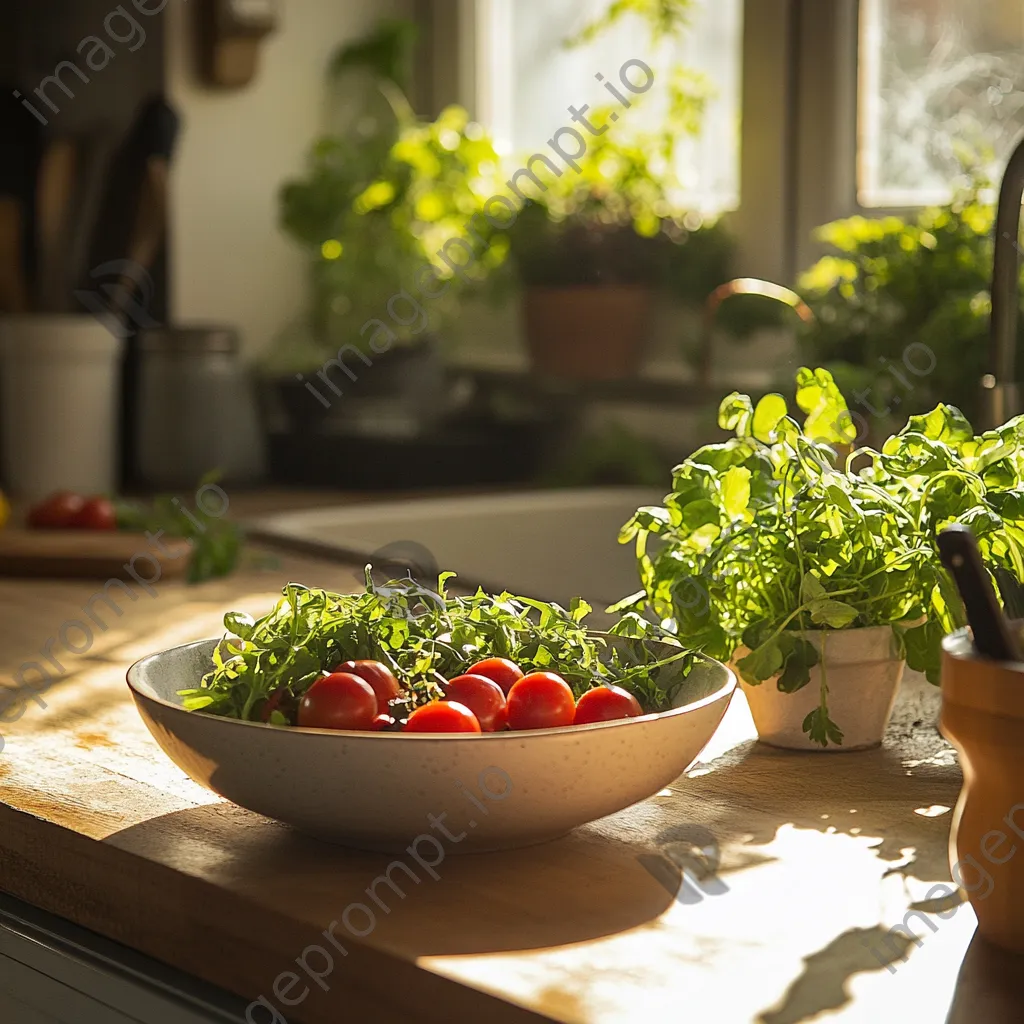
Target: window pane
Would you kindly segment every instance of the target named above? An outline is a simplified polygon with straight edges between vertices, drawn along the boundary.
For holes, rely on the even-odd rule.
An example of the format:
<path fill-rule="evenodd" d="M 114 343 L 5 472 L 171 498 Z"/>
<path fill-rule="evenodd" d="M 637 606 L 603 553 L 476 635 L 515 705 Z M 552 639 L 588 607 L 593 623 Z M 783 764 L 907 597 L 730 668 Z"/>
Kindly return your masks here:
<path fill-rule="evenodd" d="M 742 27 L 742 0 L 697 0 L 685 38 L 652 44 L 649 26 L 640 19 L 626 17 L 591 41 L 569 49 L 563 44 L 606 11 L 610 0 L 498 0 L 490 27 L 490 123 L 500 149 L 516 155 L 541 149 L 555 130 L 567 123 L 566 108 L 587 103 L 594 107 L 615 102 L 594 78 L 599 72 L 615 83 L 621 64 L 634 57 L 646 62 L 655 73 L 655 87 L 614 127 L 627 138 L 635 131 L 655 131 L 663 122 L 668 100 L 669 71 L 679 65 L 705 75 L 711 91 L 701 134 L 680 146 L 677 173 L 683 187 L 680 200 L 691 208 L 712 214 L 737 207 L 739 200 L 739 151 Z"/>
<path fill-rule="evenodd" d="M 1024 4 L 1019 0 L 862 0 L 859 189 L 862 206 L 908 206 L 947 201 L 965 164 L 978 166 L 995 181 L 1024 125 Z"/>

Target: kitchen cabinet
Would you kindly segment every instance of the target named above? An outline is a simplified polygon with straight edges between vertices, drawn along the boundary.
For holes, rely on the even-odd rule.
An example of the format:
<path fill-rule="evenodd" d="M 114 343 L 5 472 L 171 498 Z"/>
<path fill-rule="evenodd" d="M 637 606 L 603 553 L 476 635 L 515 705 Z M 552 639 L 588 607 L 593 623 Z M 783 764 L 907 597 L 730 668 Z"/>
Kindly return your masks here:
<path fill-rule="evenodd" d="M 116 943 L 5 896 L 0 896 L 0 1019 L 15 1024 L 225 1024 L 243 1019 L 244 1001 L 211 988 Z"/>

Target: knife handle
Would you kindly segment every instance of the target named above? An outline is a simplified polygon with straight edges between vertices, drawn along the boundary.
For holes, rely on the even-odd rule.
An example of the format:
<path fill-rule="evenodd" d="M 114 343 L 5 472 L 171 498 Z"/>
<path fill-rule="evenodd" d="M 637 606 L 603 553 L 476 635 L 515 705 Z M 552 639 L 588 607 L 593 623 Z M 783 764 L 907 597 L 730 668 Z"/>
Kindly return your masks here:
<path fill-rule="evenodd" d="M 1020 652 L 1007 620 L 1003 614 L 982 561 L 975 537 L 968 528 L 957 523 L 940 532 L 937 541 L 942 562 L 951 574 L 963 601 L 974 637 L 975 650 L 984 658 L 1000 661 L 1021 661 Z"/>

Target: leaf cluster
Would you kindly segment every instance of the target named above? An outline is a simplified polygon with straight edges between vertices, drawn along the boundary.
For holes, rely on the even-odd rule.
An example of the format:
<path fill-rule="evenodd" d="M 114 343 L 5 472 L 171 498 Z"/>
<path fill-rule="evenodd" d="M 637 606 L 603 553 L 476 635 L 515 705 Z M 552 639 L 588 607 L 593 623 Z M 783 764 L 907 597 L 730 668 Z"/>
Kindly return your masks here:
<path fill-rule="evenodd" d="M 224 617 L 228 634 L 215 651 L 213 668 L 196 688 L 183 691 L 187 709 L 247 720 L 257 720 L 265 700 L 281 689 L 296 702 L 321 675 L 346 660 L 374 659 L 389 666 L 407 690 L 407 711 L 442 696 L 441 684 L 484 657 L 510 658 L 525 671 L 558 671 L 578 696 L 595 685 L 613 682 L 632 691 L 648 713 L 670 708 L 693 660 L 685 649 L 661 659 L 645 641 L 666 638 L 663 632 L 637 616 L 626 616 L 608 637 L 588 631 L 583 622 L 592 608 L 582 599 L 574 599 L 569 608 L 508 594 L 452 596 L 446 590 L 453 573 L 441 573 L 435 592 L 409 578 L 376 584 L 367 565 L 365 591 L 350 596 L 289 583 L 275 609 L 258 620 L 237 611 Z"/>
<path fill-rule="evenodd" d="M 980 180 L 945 206 L 923 209 L 910 219 L 892 216 L 871 220 L 860 216 L 827 224 L 816 235 L 834 250 L 803 274 L 799 292 L 815 314 L 815 321 L 803 327 L 799 341 L 801 357 L 812 365 L 828 366 L 847 391 L 872 389 L 871 404 L 879 409 L 890 405 L 902 414 L 926 412 L 942 400 L 966 411 L 969 417 L 979 412 L 979 381 L 985 372 L 994 250 L 994 208 L 982 195 L 987 183 Z M 922 377 L 912 377 L 901 366 L 910 340 L 927 347 L 934 355 L 934 369 Z M 899 373 L 911 383 L 909 390 L 881 368 L 886 359 L 896 364 Z M 1023 358 L 1024 322 L 1022 318 L 1018 358 Z M 1017 238 L 998 240 L 1001 245 L 1015 245 Z"/>
<path fill-rule="evenodd" d="M 996 429 L 976 436 L 970 423 L 956 407 L 941 404 L 927 414 L 911 416 L 903 429 L 885 442 L 880 451 L 865 449 L 852 454 L 853 462 L 865 456 L 869 463 L 860 470 L 860 477 L 888 493 L 911 520 L 913 531 L 933 550 L 932 566 L 921 612 L 928 622 L 907 634 L 908 664 L 938 683 L 940 667 L 940 640 L 945 633 L 966 624 L 961 602 L 951 580 L 939 565 L 935 537 L 944 527 L 956 523 L 969 527 L 977 538 L 980 550 L 1009 614 L 1018 618 L 1024 610 L 1024 491 L 1024 417 L 1017 417 Z"/>
<path fill-rule="evenodd" d="M 522 284 L 552 287 L 587 285 L 640 285 L 654 288 L 685 302 L 702 303 L 711 291 L 730 277 L 735 243 L 721 225 L 685 207 L 678 170 L 684 162 L 684 146 L 701 132 L 708 103 L 716 91 L 707 76 L 677 63 L 658 70 L 655 90 L 631 103 L 660 103 L 657 127 L 644 131 L 629 128 L 612 107 L 594 109 L 587 118 L 605 130 L 589 138 L 577 172 L 545 176 L 542 191 L 537 192 L 508 234 L 516 272 Z M 605 11 L 564 43 L 568 47 L 586 46 L 627 18 L 639 19 L 649 27 L 652 47 L 683 38 L 691 24 L 695 0 L 613 0 Z"/>
<path fill-rule="evenodd" d="M 183 511 L 179 502 L 170 495 L 159 495 L 149 503 L 119 502 L 116 507 L 119 530 L 141 533 L 149 532 L 157 537 L 182 538 L 193 544 L 186 578 L 187 582 L 194 584 L 229 575 L 237 567 L 244 539 L 242 529 L 232 520 L 204 516 L 200 509 L 193 512 L 194 523 Z M 209 474 L 200 484 L 216 480 L 216 474 Z"/>
<path fill-rule="evenodd" d="M 404 95 L 415 32 L 407 23 L 385 22 L 371 35 L 338 51 L 331 67 L 350 107 L 359 93 L 351 85 L 361 74 L 371 81 L 362 98 L 361 115 L 350 124 L 317 140 L 312 147 L 305 176 L 286 182 L 280 192 L 280 222 L 285 229 L 309 254 L 312 298 L 310 329 L 323 351 L 302 357 L 312 366 L 343 344 L 368 345 L 359 328 L 386 308 L 389 300 L 402 289 L 414 290 L 425 266 L 433 264 L 442 278 L 452 280 L 452 270 L 436 256 L 449 239 L 465 236 L 472 218 L 502 186 L 497 155 L 487 134 L 460 106 L 447 106 L 435 120 L 420 119 Z M 476 265 L 486 271 L 501 264 L 509 250 L 507 240 L 478 216 L 484 243 Z M 442 295 L 428 303 L 432 331 L 456 311 L 462 282 L 455 279 Z M 410 327 L 391 322 L 388 327 L 405 343 L 414 341 Z M 270 353 L 269 365 L 293 368 L 286 353 Z M 442 287 L 431 281 L 430 290 L 439 293 Z"/>
<path fill-rule="evenodd" d="M 657 44 L 666 38 L 676 37 L 689 26 L 696 0 L 612 0 L 607 9 L 599 16 L 585 26 L 578 34 L 568 41 L 568 45 L 576 46 L 591 42 L 599 36 L 618 25 L 623 18 L 631 16 L 642 19 L 650 29 L 652 44 Z"/>

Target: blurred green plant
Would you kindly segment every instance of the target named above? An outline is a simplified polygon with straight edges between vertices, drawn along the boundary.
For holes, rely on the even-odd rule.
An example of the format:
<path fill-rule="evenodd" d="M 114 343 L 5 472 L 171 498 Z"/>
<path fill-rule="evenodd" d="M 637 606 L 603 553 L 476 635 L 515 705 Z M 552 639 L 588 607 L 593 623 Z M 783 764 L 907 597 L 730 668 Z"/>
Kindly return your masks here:
<path fill-rule="evenodd" d="M 570 45 L 578 45 L 589 42 L 618 24 L 624 17 L 631 16 L 637 17 L 647 22 L 651 30 L 652 42 L 657 43 L 666 38 L 676 37 L 690 25 L 690 17 L 695 6 L 695 0 L 614 0 L 603 14 L 589 23 L 569 41 Z"/>
<path fill-rule="evenodd" d="M 877 219 L 854 217 L 823 226 L 816 236 L 837 251 L 819 260 L 799 281 L 800 293 L 815 314 L 816 322 L 805 326 L 798 339 L 801 360 L 828 367 L 847 394 L 871 392 L 870 404 L 893 419 L 929 410 L 940 402 L 956 405 L 972 418 L 979 414 L 980 378 L 986 372 L 993 250 L 994 208 L 981 198 L 985 183 L 979 182 L 945 206 L 925 209 L 909 220 L 894 216 Z M 909 344 L 927 345 L 934 357 L 934 368 L 922 376 L 909 376 L 902 363 Z M 887 365 L 892 364 L 913 386 L 905 387 Z"/>
<path fill-rule="evenodd" d="M 366 349 L 373 331 L 361 336 L 360 329 L 371 317 L 385 319 L 388 301 L 403 288 L 423 304 L 415 286 L 427 263 L 437 267 L 443 279 L 452 279 L 452 271 L 436 254 L 448 240 L 465 234 L 471 218 L 500 187 L 497 156 L 484 130 L 461 107 L 449 106 L 434 121 L 424 121 L 415 115 L 404 92 L 410 77 L 416 29 L 409 21 L 386 21 L 369 37 L 339 50 L 330 66 L 337 85 L 348 85 L 351 76 L 368 76 L 373 88 L 363 98 L 363 115 L 352 118 L 352 130 L 323 136 L 313 145 L 305 177 L 284 184 L 280 194 L 282 228 L 309 252 L 312 299 L 305 344 L 296 343 L 294 330 L 268 357 L 269 367 L 283 373 L 315 367 L 344 343 Z M 457 309 L 461 281 L 455 280 L 443 295 L 428 302 L 429 331 L 436 331 Z M 405 301 L 397 314 L 411 323 L 405 326 L 386 321 L 401 343 L 413 343 L 424 327 Z M 477 265 L 486 269 L 501 263 L 507 252 L 507 240 L 487 235 Z M 442 287 L 430 280 L 431 292 Z"/>
<path fill-rule="evenodd" d="M 179 499 L 171 495 L 156 495 L 149 504 L 123 500 L 116 503 L 118 529 L 138 534 L 148 531 L 158 537 L 163 536 L 186 539 L 193 545 L 186 578 L 188 583 L 195 584 L 229 575 L 236 569 L 244 543 L 244 534 L 239 525 L 232 520 L 203 515 L 201 508 L 197 516 L 184 513 Z M 215 483 L 220 479 L 220 471 L 212 471 L 199 480 L 199 491 L 204 485 Z"/>
<path fill-rule="evenodd" d="M 612 423 L 602 429 L 586 434 L 571 445 L 544 476 L 543 483 L 552 487 L 619 486 L 661 486 L 672 461 L 664 455 L 656 443 L 635 433 L 619 423 Z"/>
<path fill-rule="evenodd" d="M 546 191 L 524 208 L 507 234 L 518 278 L 526 286 L 563 287 L 577 285 L 645 285 L 682 299 L 702 303 L 714 288 L 729 278 L 734 246 L 724 227 L 683 209 L 678 199 L 679 186 L 661 136 L 637 135 L 627 141 L 610 131 L 590 141 L 589 151 L 580 162 L 580 173 L 554 179 Z M 597 112 L 595 122 L 608 114 Z"/>
<path fill-rule="evenodd" d="M 613 129 L 588 139 L 587 153 L 579 160 L 580 171 L 544 181 L 547 189 L 537 194 L 508 232 L 515 268 L 521 282 L 527 286 L 646 285 L 685 301 L 701 303 L 716 286 L 728 279 L 735 246 L 723 226 L 684 205 L 682 186 L 676 171 L 681 162 L 680 146 L 700 133 L 708 100 L 714 95 L 713 87 L 706 76 L 678 65 L 669 72 L 664 118 L 654 131 L 627 130 L 625 119 L 619 119 Z M 603 15 L 565 43 L 571 48 L 591 41 L 630 14 L 649 21 L 653 43 L 680 36 L 687 29 L 694 0 L 616 0 Z M 610 107 L 587 114 L 595 123 L 607 125 L 614 110 Z M 651 98 L 648 94 L 632 101 L 635 107 Z"/>

